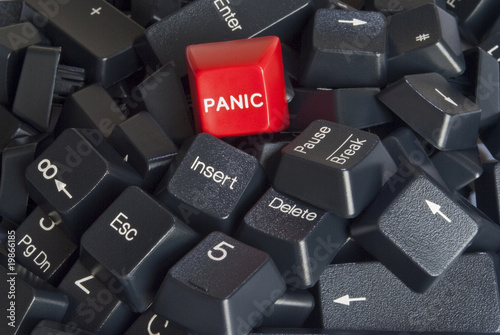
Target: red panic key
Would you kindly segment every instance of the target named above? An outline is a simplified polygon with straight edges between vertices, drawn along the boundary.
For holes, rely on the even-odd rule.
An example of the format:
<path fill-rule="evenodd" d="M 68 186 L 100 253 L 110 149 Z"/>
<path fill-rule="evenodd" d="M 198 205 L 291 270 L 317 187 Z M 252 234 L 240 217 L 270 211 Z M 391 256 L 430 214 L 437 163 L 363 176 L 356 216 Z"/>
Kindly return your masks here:
<path fill-rule="evenodd" d="M 207 132 L 217 137 L 236 136 L 270 132 L 278 132 L 287 128 L 289 124 L 289 117 L 286 97 L 280 40 L 273 36 L 249 39 L 192 45 L 186 48 L 187 65 L 193 103 L 195 124 L 198 132 Z"/>

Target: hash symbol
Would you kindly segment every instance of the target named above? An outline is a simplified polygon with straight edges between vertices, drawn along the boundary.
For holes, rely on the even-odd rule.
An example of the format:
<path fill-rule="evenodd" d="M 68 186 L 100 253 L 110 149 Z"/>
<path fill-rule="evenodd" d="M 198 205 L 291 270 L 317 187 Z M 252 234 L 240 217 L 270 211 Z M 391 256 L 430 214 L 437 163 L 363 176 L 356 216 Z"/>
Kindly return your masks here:
<path fill-rule="evenodd" d="M 430 35 L 428 34 L 422 34 L 416 37 L 416 41 L 420 42 L 424 41 L 429 38 L 430 38 Z"/>

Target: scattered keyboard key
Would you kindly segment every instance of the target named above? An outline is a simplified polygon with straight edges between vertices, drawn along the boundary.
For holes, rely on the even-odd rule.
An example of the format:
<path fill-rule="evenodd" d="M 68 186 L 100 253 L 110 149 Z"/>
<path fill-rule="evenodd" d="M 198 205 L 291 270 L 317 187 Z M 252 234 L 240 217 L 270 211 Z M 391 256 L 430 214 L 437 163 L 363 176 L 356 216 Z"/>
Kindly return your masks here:
<path fill-rule="evenodd" d="M 272 185 L 279 191 L 344 218 L 351 218 L 357 216 L 373 199 L 382 186 L 396 170 L 396 166 L 377 135 L 324 120 L 314 121 L 294 140 L 282 150 L 282 157 Z"/>
<path fill-rule="evenodd" d="M 421 332 L 431 332 L 436 335 L 446 331 L 454 333 L 468 332 L 479 333 L 497 332 L 500 325 L 498 283 L 498 256 L 484 253 L 462 255 L 439 282 L 430 290 L 423 294 L 414 292 L 409 289 L 381 264 L 377 262 L 333 265 L 327 268 L 320 278 L 318 288 L 321 325 L 327 329 L 360 330 L 369 330 L 368 335 L 380 330 L 404 332 L 408 331 Z"/>
<path fill-rule="evenodd" d="M 478 178 L 483 173 L 483 169 L 477 148 L 473 148 L 471 149 L 448 151 L 441 151 L 432 156 L 432 162 L 451 190 L 460 190 Z"/>
<path fill-rule="evenodd" d="M 56 322 L 48 320 L 44 320 L 37 324 L 37 325 L 29 335 L 71 335 L 75 334 L 82 335 L 95 335 L 94 333 L 90 333 L 85 331 L 81 329 L 76 328 Z"/>
<path fill-rule="evenodd" d="M 379 92 L 378 98 L 413 129 L 435 147 L 441 150 L 454 150 L 467 149 L 475 147 L 479 129 L 481 114 L 481 109 L 475 104 L 453 88 L 442 76 L 436 73 L 408 75 Z"/>
<path fill-rule="evenodd" d="M 417 170 L 410 175 L 403 177 L 396 173 L 392 180 L 388 181 L 377 197 L 350 228 L 352 237 L 364 248 L 386 266 L 409 287 L 416 292 L 425 292 L 439 279 L 459 256 L 469 246 L 481 227 L 481 223 L 476 221 L 468 213 L 468 207 L 446 191 L 442 189 L 424 173 Z"/>
<path fill-rule="evenodd" d="M 179 324 L 194 332 L 201 332 L 207 334 L 219 334 L 224 333 L 229 335 L 248 334 L 252 328 L 261 323 L 264 316 L 269 315 L 269 309 L 277 299 L 285 293 L 285 284 L 271 258 L 266 253 L 244 244 L 220 232 L 214 232 L 209 235 L 177 263 L 168 273 L 153 305 L 153 311 L 167 319 Z"/>
<path fill-rule="evenodd" d="M 245 216 L 236 236 L 238 240 L 268 253 L 272 258 L 287 284 L 295 288 L 308 288 L 314 285 L 322 272 L 334 257 L 347 238 L 347 227 L 346 220 L 342 219 L 320 209 L 281 194 L 271 188 L 264 195 Z"/>
<path fill-rule="evenodd" d="M 194 229 L 203 235 L 215 230 L 226 232 L 232 232 L 243 216 L 265 191 L 266 187 L 266 177 L 263 169 L 255 158 L 206 133 L 201 133 L 183 145 L 169 169 L 155 191 L 155 197 L 175 214 Z"/>
<path fill-rule="evenodd" d="M 66 129 L 26 170 L 26 179 L 30 195 L 55 222 L 63 221 L 62 227 L 72 236 L 79 239 L 81 235 L 108 205 L 129 185 L 141 185 L 142 179 L 104 139 L 101 133 L 96 130 L 86 130 Z"/>
<path fill-rule="evenodd" d="M 368 12 L 326 9 L 318 9 L 302 36 L 302 45 L 301 54 L 303 58 L 301 82 L 302 86 L 313 88 L 361 87 L 382 86 L 386 81 L 387 57 L 387 40 L 386 27 L 387 23 L 384 15 L 377 12 Z"/>
<path fill-rule="evenodd" d="M 151 308 L 142 313 L 142 314 L 124 334 L 125 335 L 153 335 L 157 334 L 164 335 L 189 335 L 188 331 L 180 326 L 154 313 Z"/>
<path fill-rule="evenodd" d="M 150 305 L 168 270 L 184 254 L 198 242 L 198 234 L 175 217 L 162 205 L 148 195 L 138 187 L 129 187 L 118 197 L 90 227 L 83 235 L 81 240 L 80 261 L 91 273 L 104 283 L 117 282 L 121 289 L 117 295 L 135 312 L 144 312 Z"/>
<path fill-rule="evenodd" d="M 465 64 L 456 20 L 453 16 L 442 9 L 432 4 L 428 4 L 393 15 L 388 26 L 389 49 L 388 62 L 388 75 L 391 82 L 397 80 L 406 75 L 419 73 L 436 72 L 447 78 L 461 74 L 465 69 Z"/>
<path fill-rule="evenodd" d="M 268 36 L 251 39 L 193 45 L 187 46 L 186 53 L 189 79 L 193 103 L 195 125 L 198 132 L 206 132 L 218 137 L 237 136 L 267 132 L 278 132 L 288 128 L 289 122 L 280 42 L 277 37 Z"/>
<path fill-rule="evenodd" d="M 62 50 L 61 58 L 64 63 L 84 68 L 91 82 L 98 82 L 107 87 L 127 77 L 140 69 L 141 65 L 139 59 L 134 50 L 133 45 L 134 40 L 143 33 L 144 29 L 115 8 L 103 0 L 79 0 L 50 2 L 50 5 L 34 0 L 26 0 L 21 15 L 36 25 L 40 23 L 40 28 L 55 46 L 67 46 Z"/>

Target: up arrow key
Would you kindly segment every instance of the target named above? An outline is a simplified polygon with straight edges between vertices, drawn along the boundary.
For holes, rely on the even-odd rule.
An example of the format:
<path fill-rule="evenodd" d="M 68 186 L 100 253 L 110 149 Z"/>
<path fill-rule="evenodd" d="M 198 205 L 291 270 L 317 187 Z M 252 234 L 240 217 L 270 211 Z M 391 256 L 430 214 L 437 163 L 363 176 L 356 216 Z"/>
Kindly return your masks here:
<path fill-rule="evenodd" d="M 350 23 L 354 26 L 363 25 L 368 23 L 365 21 L 354 18 L 351 20 L 338 20 L 339 23 Z"/>
<path fill-rule="evenodd" d="M 345 295 L 341 297 L 334 300 L 335 303 L 341 304 L 349 306 L 351 302 L 360 301 L 366 301 L 366 298 L 364 297 L 354 298 L 350 298 L 349 295 Z"/>
<path fill-rule="evenodd" d="M 63 191 L 67 196 L 68 198 L 72 199 L 72 195 L 66 190 L 66 184 L 56 179 L 54 179 L 57 189 L 58 193 L 59 192 Z"/>
<path fill-rule="evenodd" d="M 448 222 L 450 223 L 451 221 L 445 214 L 440 211 L 441 206 L 428 200 L 425 200 L 428 206 L 432 213 L 433 215 L 438 214 L 444 219 Z"/>

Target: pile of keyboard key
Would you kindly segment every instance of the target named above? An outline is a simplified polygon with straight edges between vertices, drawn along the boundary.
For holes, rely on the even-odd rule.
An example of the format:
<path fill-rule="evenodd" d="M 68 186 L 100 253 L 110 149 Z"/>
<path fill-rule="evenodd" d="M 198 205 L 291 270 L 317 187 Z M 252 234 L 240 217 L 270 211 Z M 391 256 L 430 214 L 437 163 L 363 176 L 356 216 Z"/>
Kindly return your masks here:
<path fill-rule="evenodd" d="M 477 335 L 500 332 L 500 9 L 498 0 L 27 0 L 0 0 L 0 335 L 231 335 L 262 334 L 343 335 L 462 334 Z"/>

